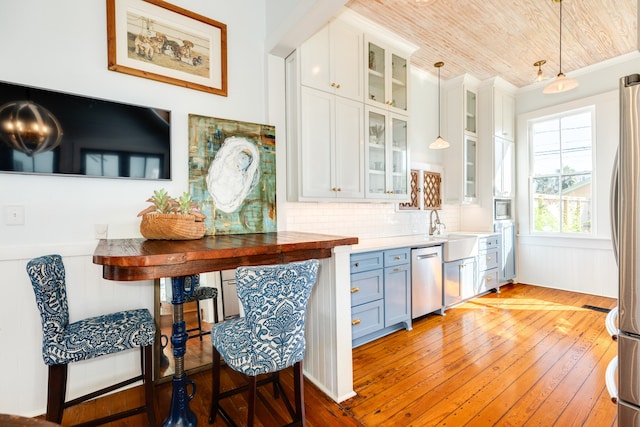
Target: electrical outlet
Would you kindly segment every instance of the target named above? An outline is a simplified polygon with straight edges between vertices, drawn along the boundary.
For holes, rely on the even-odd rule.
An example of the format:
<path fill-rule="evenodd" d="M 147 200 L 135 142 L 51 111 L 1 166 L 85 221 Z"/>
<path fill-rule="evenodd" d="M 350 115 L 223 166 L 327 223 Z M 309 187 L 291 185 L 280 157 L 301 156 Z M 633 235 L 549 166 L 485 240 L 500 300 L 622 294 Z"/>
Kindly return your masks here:
<path fill-rule="evenodd" d="M 5 225 L 25 225 L 25 211 L 24 206 L 6 206 L 5 213 Z"/>

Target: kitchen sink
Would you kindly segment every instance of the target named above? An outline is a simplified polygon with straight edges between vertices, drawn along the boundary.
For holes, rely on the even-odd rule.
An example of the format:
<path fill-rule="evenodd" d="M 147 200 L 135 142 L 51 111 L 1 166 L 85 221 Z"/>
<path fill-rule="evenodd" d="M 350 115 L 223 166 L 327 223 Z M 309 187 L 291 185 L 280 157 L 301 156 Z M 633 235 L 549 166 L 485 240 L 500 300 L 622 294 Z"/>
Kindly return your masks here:
<path fill-rule="evenodd" d="M 443 258 L 444 262 L 448 262 L 476 256 L 478 255 L 478 236 L 469 234 L 451 234 L 442 237 L 446 239 L 443 246 Z"/>

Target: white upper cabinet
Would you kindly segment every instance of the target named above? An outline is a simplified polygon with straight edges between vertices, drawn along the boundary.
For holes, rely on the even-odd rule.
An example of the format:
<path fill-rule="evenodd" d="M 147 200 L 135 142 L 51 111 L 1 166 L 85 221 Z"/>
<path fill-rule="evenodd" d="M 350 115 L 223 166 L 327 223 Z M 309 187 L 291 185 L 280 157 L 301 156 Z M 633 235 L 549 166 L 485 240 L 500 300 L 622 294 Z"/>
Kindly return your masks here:
<path fill-rule="evenodd" d="M 366 58 L 367 70 L 365 87 L 367 88 L 366 101 L 370 105 L 387 108 L 397 112 L 407 114 L 408 102 L 408 61 L 406 57 L 392 50 L 392 48 L 380 42 L 366 39 Z"/>
<path fill-rule="evenodd" d="M 303 167 L 299 168 L 301 178 L 299 200 L 342 199 L 364 199 L 364 182 L 363 165 L 364 161 L 363 144 L 363 103 L 335 96 L 315 89 L 302 87 L 301 132 L 300 160 Z"/>
<path fill-rule="evenodd" d="M 497 137 L 506 139 L 511 141 L 515 140 L 514 128 L 515 110 L 515 101 L 512 95 L 494 87 L 494 135 Z"/>
<path fill-rule="evenodd" d="M 444 108 L 446 120 L 446 125 L 443 137 L 450 143 L 450 147 L 443 151 L 444 172 L 443 181 L 443 200 L 447 203 L 476 203 L 478 195 L 478 176 L 480 168 L 478 162 L 479 145 L 477 134 L 478 119 L 477 92 L 479 81 L 468 74 L 447 81 L 444 90 Z"/>
<path fill-rule="evenodd" d="M 366 199 L 395 200 L 409 201 L 409 159 L 407 123 L 407 117 L 380 108 L 366 107 L 365 127 L 368 131 L 368 135 L 365 154 L 365 163 L 367 168 L 366 181 Z"/>
<path fill-rule="evenodd" d="M 339 20 L 334 20 L 323 28 L 302 44 L 299 50 L 300 54 L 300 66 L 301 84 L 347 98 L 359 101 L 363 101 L 363 33 Z"/>

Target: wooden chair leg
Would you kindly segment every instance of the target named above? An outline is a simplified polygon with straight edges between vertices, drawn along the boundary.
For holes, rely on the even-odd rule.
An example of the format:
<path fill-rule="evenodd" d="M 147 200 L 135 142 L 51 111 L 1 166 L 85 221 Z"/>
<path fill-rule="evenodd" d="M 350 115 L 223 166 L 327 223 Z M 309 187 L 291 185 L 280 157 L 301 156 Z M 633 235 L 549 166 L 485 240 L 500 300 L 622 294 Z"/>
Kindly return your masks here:
<path fill-rule="evenodd" d="M 49 365 L 48 372 L 48 384 L 47 407 L 46 420 L 59 424 L 61 423 L 62 419 L 66 394 L 67 376 L 67 371 L 68 365 L 56 364 L 58 365 Z"/>
<path fill-rule="evenodd" d="M 255 406 L 257 382 L 256 383 L 257 377 L 255 376 L 251 376 L 247 378 L 249 378 L 248 391 L 248 410 L 247 427 L 253 427 L 254 424 Z"/>
<path fill-rule="evenodd" d="M 219 321 L 218 302 L 218 300 L 216 296 L 215 298 L 213 298 L 214 319 L 214 323 L 218 323 Z"/>
<path fill-rule="evenodd" d="M 305 417 L 304 396 L 304 378 L 302 372 L 302 360 L 294 364 L 294 387 L 295 399 L 296 411 L 297 419 L 293 421 L 299 421 L 303 427 L 306 425 Z"/>
<path fill-rule="evenodd" d="M 212 345 L 212 355 L 213 359 L 212 370 L 212 398 L 211 402 L 209 420 L 209 424 L 213 423 L 217 415 L 219 407 L 220 393 L 220 370 L 221 368 L 220 355 L 217 349 Z"/>
<path fill-rule="evenodd" d="M 196 301 L 197 307 L 197 311 L 198 329 L 198 333 L 199 339 L 202 343 L 203 340 L 202 335 L 203 337 L 202 328 L 201 314 L 200 309 L 201 311 L 200 304 L 200 300 L 198 300 Z"/>
<path fill-rule="evenodd" d="M 152 368 L 153 364 L 153 345 L 149 345 L 141 348 L 142 372 L 144 384 L 145 400 L 145 405 L 150 427 L 156 427 L 156 409 L 155 392 L 153 380 L 153 372 Z"/>

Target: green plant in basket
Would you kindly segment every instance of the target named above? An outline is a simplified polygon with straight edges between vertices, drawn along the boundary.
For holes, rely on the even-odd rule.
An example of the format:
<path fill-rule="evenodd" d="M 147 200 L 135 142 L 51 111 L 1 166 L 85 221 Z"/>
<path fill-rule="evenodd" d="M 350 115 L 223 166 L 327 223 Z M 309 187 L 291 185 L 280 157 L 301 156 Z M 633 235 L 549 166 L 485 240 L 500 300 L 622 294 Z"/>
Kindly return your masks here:
<path fill-rule="evenodd" d="M 143 217 L 140 226 L 141 234 L 147 239 L 170 240 L 183 240 L 198 239 L 204 236 L 206 229 L 204 221 L 205 215 L 201 213 L 198 206 L 187 192 L 177 199 L 170 196 L 165 189 L 155 190 L 151 197 L 146 201 L 152 204 L 137 215 Z"/>

